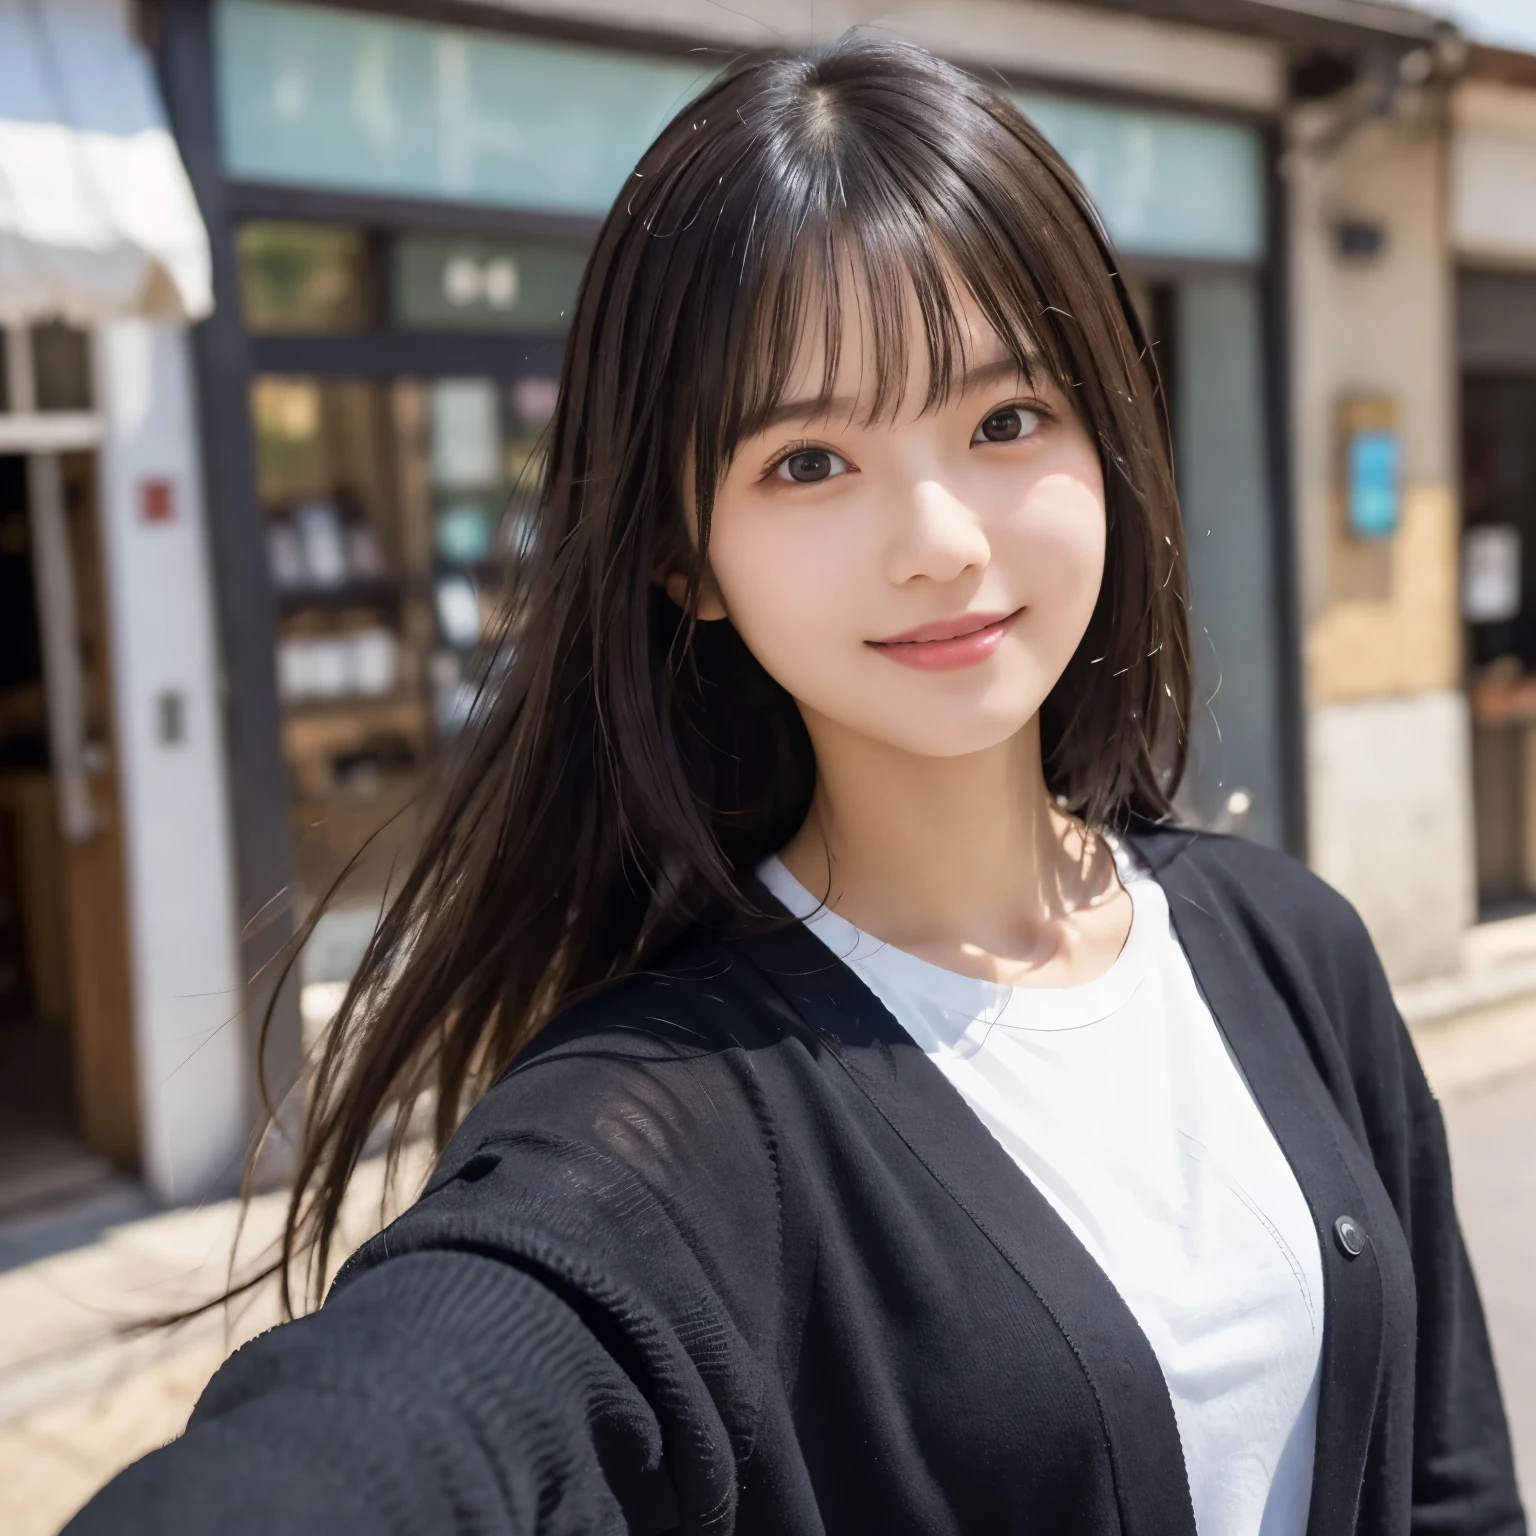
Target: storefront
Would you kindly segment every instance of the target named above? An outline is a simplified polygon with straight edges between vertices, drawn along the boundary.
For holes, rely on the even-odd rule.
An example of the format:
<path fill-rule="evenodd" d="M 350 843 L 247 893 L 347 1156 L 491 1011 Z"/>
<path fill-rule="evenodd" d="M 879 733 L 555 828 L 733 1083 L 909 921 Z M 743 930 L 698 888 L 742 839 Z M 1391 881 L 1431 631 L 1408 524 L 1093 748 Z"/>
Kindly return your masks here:
<path fill-rule="evenodd" d="M 46 6 L 0 5 L 0 634 L 0 1215 L 96 1188 L 109 1169 L 137 1173 L 161 1197 L 193 1195 L 239 1172 L 248 1120 L 246 1057 L 241 1045 L 223 755 L 186 327 L 210 310 L 207 240 L 157 94 L 150 61 L 116 0 L 59 0 Z"/>
<path fill-rule="evenodd" d="M 655 129 L 708 78 L 718 54 L 641 35 L 628 40 L 507 16 L 497 30 L 270 0 L 170 0 L 161 53 L 173 115 L 211 232 L 220 309 L 199 335 L 205 450 L 214 505 L 224 648 L 233 690 L 231 732 L 242 906 L 248 919 L 288 887 L 300 912 L 324 893 L 368 835 L 379 831 L 347 883 L 349 904 L 318 936 L 304 970 L 311 1021 L 323 1019 L 367 934 L 391 868 L 412 835 L 410 803 L 433 752 L 462 720 L 504 562 L 517 556 L 539 436 L 553 408 L 568 312 L 596 226 Z M 1203 701 L 1187 798 L 1193 815 L 1278 844 L 1298 838 L 1284 614 L 1288 612 L 1271 400 L 1270 154 L 1263 120 L 1026 90 L 1018 96 L 1089 183 L 1132 270 L 1169 377 L 1195 580 L 1195 630 Z"/>

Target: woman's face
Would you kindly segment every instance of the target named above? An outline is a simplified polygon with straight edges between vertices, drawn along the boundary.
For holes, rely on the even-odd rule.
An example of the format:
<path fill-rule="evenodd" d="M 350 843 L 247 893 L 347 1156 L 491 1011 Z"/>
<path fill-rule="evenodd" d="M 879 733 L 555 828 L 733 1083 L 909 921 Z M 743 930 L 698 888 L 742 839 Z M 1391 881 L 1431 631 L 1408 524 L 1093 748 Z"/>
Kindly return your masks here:
<path fill-rule="evenodd" d="M 1095 606 L 1103 570 L 1106 524 L 1102 475 L 1095 446 L 1060 390 L 1041 379 L 1029 385 L 974 307 L 961 310 L 968 372 L 946 402 L 925 412 L 927 353 L 917 345 L 905 400 L 892 419 L 866 426 L 869 369 L 857 331 L 844 337 L 830 412 L 812 413 L 824 366 L 814 344 L 803 346 L 786 397 L 768 428 L 741 443 L 717 492 L 700 617 L 729 617 L 758 661 L 798 702 L 815 737 L 823 721 L 916 755 L 949 756 L 981 751 L 1010 738 L 1034 716 L 1079 644 Z"/>

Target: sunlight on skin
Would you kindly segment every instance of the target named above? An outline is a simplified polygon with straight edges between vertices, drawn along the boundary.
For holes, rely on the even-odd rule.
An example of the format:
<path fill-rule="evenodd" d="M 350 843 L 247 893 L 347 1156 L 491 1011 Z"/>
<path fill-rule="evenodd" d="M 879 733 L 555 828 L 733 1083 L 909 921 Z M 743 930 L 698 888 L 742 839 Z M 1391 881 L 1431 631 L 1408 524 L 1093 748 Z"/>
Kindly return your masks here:
<path fill-rule="evenodd" d="M 965 386 L 926 413 L 926 350 L 913 346 L 906 398 L 891 420 L 866 425 L 868 365 L 856 305 L 849 305 L 832 410 L 814 418 L 792 402 L 816 396 L 824 364 L 816 325 L 809 326 L 777 420 L 738 447 L 716 495 L 699 617 L 730 618 L 757 659 L 799 704 L 817 754 L 818 786 L 810 818 L 781 855 L 794 876 L 850 921 L 896 946 L 958 972 L 1019 985 L 1064 986 L 1088 981 L 1111 965 L 1129 931 L 1130 907 L 1106 850 L 1052 804 L 1042 774 L 1036 713 L 1082 639 L 1099 591 L 1105 555 L 1105 503 L 1098 451 L 1059 388 L 1021 376 L 973 303 L 959 305 L 967 359 Z M 666 587 L 680 601 L 687 581 L 673 573 Z"/>

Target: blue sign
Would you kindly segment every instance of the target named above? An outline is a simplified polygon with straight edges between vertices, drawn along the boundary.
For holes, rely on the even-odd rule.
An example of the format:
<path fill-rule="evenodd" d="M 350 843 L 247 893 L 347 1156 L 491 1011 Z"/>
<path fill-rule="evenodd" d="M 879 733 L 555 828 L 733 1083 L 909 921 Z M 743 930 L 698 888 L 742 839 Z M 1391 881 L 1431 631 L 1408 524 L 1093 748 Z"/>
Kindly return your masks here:
<path fill-rule="evenodd" d="M 1391 429 L 1357 430 L 1348 437 L 1346 473 L 1348 526 L 1351 533 L 1360 538 L 1379 539 L 1391 537 L 1398 530 L 1401 510 L 1401 446 L 1398 434 Z"/>

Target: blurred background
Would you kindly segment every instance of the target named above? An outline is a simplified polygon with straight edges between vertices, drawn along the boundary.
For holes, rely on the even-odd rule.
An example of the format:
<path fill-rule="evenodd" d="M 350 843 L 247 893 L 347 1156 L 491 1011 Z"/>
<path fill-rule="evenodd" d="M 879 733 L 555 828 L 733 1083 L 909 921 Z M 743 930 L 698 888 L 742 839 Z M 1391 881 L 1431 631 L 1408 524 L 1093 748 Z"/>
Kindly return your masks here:
<path fill-rule="evenodd" d="M 382 830 L 275 1005 L 270 1082 L 280 1098 L 337 1005 L 413 827 L 412 800 L 428 763 L 464 720 L 500 579 L 528 531 L 525 484 L 553 409 L 570 306 L 598 223 L 656 129 L 737 50 L 875 25 L 924 43 L 1003 88 L 1055 142 L 1100 203 L 1168 379 L 1193 583 L 1202 707 L 1184 808 L 1193 820 L 1291 850 L 1344 892 L 1365 916 L 1447 1114 L 1465 1222 L 1490 1311 L 1529 1496 L 1536 1493 L 1536 623 L 1536 5 L 1530 0 L 734 0 L 139 0 L 0 0 L 0 1523 L 14 1533 L 51 1531 L 118 1465 L 174 1432 L 231 1339 L 263 1320 L 125 1344 L 117 1325 L 218 1286 L 233 1230 L 229 1197 L 261 1116 L 255 1041 L 283 942 L 369 834 Z"/>

